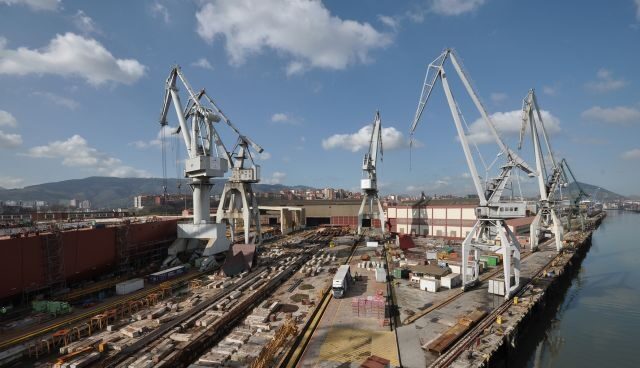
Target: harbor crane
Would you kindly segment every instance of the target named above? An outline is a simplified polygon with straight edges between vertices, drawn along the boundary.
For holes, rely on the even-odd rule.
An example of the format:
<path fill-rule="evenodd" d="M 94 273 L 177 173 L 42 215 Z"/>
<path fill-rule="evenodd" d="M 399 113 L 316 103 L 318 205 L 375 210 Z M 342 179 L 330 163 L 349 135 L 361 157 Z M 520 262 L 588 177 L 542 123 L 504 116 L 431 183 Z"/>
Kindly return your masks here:
<path fill-rule="evenodd" d="M 230 160 L 229 155 L 214 126 L 222 118 L 215 106 L 205 106 L 200 101 L 205 92 L 196 93 L 191 87 L 182 72 L 179 66 L 173 66 L 166 81 L 164 101 L 161 115 L 159 121 L 162 128 L 168 125 L 167 117 L 172 103 L 176 112 L 179 124 L 177 133 L 181 132 L 187 151 L 188 157 L 185 162 L 185 177 L 189 178 L 193 194 L 193 223 L 179 223 L 177 231 L 178 238 L 170 247 L 168 251 L 169 255 L 163 264 L 165 266 L 175 261 L 179 252 L 186 250 L 200 250 L 202 243 L 207 242 L 201 254 L 200 268 L 204 270 L 215 267 L 229 248 L 230 243 L 226 236 L 226 225 L 212 222 L 210 215 L 210 197 L 209 193 L 213 185 L 210 178 L 221 177 L 228 171 Z M 183 108 L 177 86 L 179 81 L 187 92 L 187 104 Z"/>
<path fill-rule="evenodd" d="M 479 252 L 501 252 L 503 256 L 504 280 L 504 295 L 507 300 L 519 288 L 520 268 L 520 245 L 515 235 L 506 224 L 507 219 L 526 217 L 526 205 L 525 201 L 503 200 L 501 197 L 510 178 L 512 170 L 516 167 L 530 176 L 536 176 L 535 171 L 514 151 L 505 145 L 495 127 L 452 49 L 447 49 L 429 64 L 418 105 L 410 131 L 412 138 L 436 83 L 440 79 L 454 123 L 479 200 L 479 204 L 475 211 L 477 220 L 472 229 L 462 242 L 462 271 L 463 291 L 477 284 L 479 272 Z M 484 188 L 477 169 L 463 124 L 464 119 L 452 92 L 444 66 L 449 59 L 471 99 L 491 133 L 500 149 L 500 155 L 506 157 L 506 163 L 502 166 L 498 177 L 486 181 Z M 473 250 L 473 259 L 470 271 L 469 256 Z"/>
<path fill-rule="evenodd" d="M 562 248 L 563 232 L 563 227 L 557 213 L 559 203 L 555 197 L 558 190 L 567 185 L 562 167 L 556 162 L 535 93 L 534 89 L 531 89 L 523 101 L 522 123 L 518 148 L 521 150 L 527 127 L 530 128 L 535 156 L 538 184 L 540 195 L 538 212 L 530 226 L 530 246 L 532 251 L 537 250 L 540 239 L 553 235 L 558 252 Z M 542 131 L 542 136 L 546 150 L 548 163 L 546 162 L 540 138 L 539 131 Z M 548 165 L 552 166 L 547 170 Z"/>
<path fill-rule="evenodd" d="M 258 202 L 251 185 L 260 181 L 260 166 L 255 164 L 251 151 L 252 148 L 258 154 L 265 152 L 263 148 L 237 129 L 209 96 L 205 95 L 210 104 L 226 124 L 239 136 L 229 160 L 232 164 L 231 176 L 225 184 L 221 196 L 215 219 L 219 223 L 229 222 L 231 230 L 231 243 L 235 240 L 235 231 L 238 219 L 243 219 L 244 239 L 244 244 L 261 244 L 262 240 Z M 250 229 L 253 224 L 255 235 L 250 238 Z"/>
<path fill-rule="evenodd" d="M 378 152 L 382 161 L 383 152 L 381 120 L 379 110 L 375 115 L 371 137 L 368 151 L 364 156 L 362 168 L 364 178 L 361 181 L 361 187 L 363 194 L 363 199 L 358 214 L 358 234 L 363 235 L 365 226 L 363 224 L 364 220 L 370 220 L 370 229 L 375 229 L 374 219 L 378 218 L 380 222 L 380 232 L 384 237 L 385 229 L 385 215 L 379 197 L 377 186 L 377 170 Z"/>
<path fill-rule="evenodd" d="M 568 172 L 575 184 L 577 188 L 578 192 L 575 198 L 571 202 L 568 214 L 567 222 L 569 231 L 573 230 L 572 229 L 572 224 L 571 224 L 573 216 L 575 215 L 579 218 L 581 226 L 581 230 L 585 231 L 586 209 L 583 212 L 581 208 L 581 203 L 584 199 L 590 196 L 585 192 L 573 173 L 569 165 L 565 159 L 561 159 L 560 166 L 563 171 L 563 175 L 565 182 L 569 183 L 569 179 L 567 173 Z"/>

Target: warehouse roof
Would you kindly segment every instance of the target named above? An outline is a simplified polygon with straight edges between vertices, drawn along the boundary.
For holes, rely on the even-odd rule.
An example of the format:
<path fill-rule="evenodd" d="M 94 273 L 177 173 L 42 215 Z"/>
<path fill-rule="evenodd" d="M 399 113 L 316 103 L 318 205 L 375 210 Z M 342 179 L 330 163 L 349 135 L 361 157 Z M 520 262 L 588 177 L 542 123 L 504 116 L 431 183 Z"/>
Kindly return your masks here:
<path fill-rule="evenodd" d="M 438 277 L 444 276 L 451 272 L 450 270 L 433 265 L 416 265 L 414 266 L 409 266 L 409 269 L 414 273 L 419 273 L 428 275 Z"/>

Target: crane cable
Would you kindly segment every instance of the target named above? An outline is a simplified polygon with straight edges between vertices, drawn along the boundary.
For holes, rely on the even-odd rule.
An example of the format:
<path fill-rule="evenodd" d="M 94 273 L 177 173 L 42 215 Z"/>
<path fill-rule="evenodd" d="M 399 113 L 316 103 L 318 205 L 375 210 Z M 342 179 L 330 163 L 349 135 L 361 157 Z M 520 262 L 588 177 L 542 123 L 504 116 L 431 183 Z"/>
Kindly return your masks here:
<path fill-rule="evenodd" d="M 161 137 L 162 162 L 162 167 L 163 177 L 162 181 L 163 191 L 163 198 L 166 203 L 167 191 L 167 172 L 166 149 L 166 142 L 165 129 L 166 125 L 161 125 L 161 129 L 160 133 Z"/>

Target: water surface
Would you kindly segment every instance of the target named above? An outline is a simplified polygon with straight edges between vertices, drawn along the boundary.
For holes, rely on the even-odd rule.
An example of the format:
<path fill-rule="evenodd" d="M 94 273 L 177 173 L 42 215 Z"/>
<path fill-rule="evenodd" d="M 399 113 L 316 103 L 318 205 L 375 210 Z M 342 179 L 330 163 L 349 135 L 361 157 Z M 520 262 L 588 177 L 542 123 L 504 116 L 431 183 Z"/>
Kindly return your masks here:
<path fill-rule="evenodd" d="M 526 364 L 529 368 L 546 367 L 640 367 L 640 214 L 627 212 L 609 211 L 607 217 L 593 235 L 592 246 L 583 262 L 578 274 L 573 280 L 553 321 L 547 329 L 545 335 L 532 352 Z"/>

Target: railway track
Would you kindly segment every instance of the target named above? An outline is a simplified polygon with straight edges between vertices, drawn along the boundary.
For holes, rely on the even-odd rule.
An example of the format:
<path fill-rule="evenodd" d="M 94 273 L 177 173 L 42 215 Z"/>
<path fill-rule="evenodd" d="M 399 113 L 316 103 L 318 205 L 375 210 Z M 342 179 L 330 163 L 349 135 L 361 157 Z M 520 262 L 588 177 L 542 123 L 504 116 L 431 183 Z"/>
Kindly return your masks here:
<path fill-rule="evenodd" d="M 451 349 L 441 355 L 432 363 L 431 368 L 448 367 L 482 335 L 486 329 L 490 327 L 496 320 L 498 316 L 506 312 L 514 304 L 514 299 L 510 298 L 504 302 L 490 313 L 475 326 L 464 335 L 461 339 L 457 341 Z M 559 253 L 552 258 L 526 283 L 522 287 L 514 296 L 521 297 L 532 283 L 536 279 L 556 260 L 563 254 Z"/>
<path fill-rule="evenodd" d="M 111 309 L 113 309 L 125 303 L 145 297 L 152 293 L 159 291 L 162 285 L 157 285 L 121 299 L 119 299 L 89 310 L 80 314 L 70 316 L 60 321 L 48 325 L 36 330 L 19 336 L 0 343 L 0 351 L 19 344 L 23 343 L 40 336 L 75 324 Z M 168 282 L 172 288 L 179 284 L 201 276 L 202 272 L 198 272 L 182 276 Z"/>

